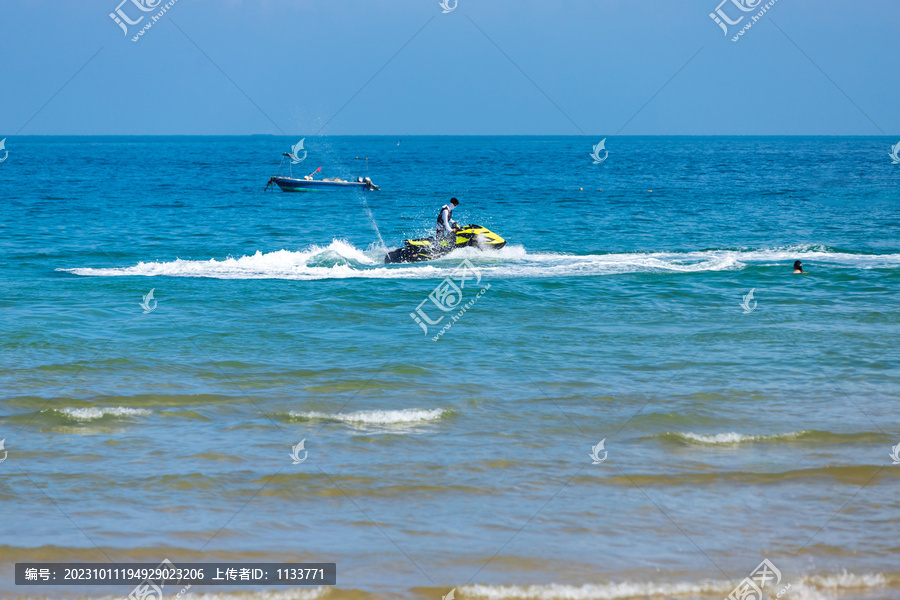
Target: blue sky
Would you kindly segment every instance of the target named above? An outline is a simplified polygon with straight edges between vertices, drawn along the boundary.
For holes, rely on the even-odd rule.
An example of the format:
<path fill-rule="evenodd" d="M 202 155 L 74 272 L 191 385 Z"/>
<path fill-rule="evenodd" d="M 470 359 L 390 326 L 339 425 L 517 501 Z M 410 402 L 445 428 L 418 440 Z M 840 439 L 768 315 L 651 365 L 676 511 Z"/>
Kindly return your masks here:
<path fill-rule="evenodd" d="M 130 18 L 149 15 L 127 35 L 108 17 L 121 0 L 82 0 L 78 2 L 5 0 L 0 6 L 0 33 L 5 57 L 0 63 L 0 135 L 258 134 L 323 135 L 381 134 L 570 135 L 893 135 L 900 134 L 900 43 L 897 38 L 900 6 L 895 0 L 871 0 L 862 7 L 848 2 L 779 0 L 735 43 L 709 17 L 720 0 L 665 2 L 658 0 L 459 0 L 456 9 L 444 15 L 437 0 L 179 0 L 135 43 L 130 38 L 155 12 L 143 13 L 129 0 L 121 8 Z M 734 32 L 759 10 L 742 12 L 729 0 L 721 9 L 733 19 L 746 15 Z"/>

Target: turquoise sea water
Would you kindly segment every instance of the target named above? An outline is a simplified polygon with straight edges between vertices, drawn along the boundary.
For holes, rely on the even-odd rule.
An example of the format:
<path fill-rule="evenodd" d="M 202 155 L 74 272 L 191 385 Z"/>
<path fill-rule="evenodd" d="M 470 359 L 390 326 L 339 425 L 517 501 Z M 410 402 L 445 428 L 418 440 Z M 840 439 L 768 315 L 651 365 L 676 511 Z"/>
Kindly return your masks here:
<path fill-rule="evenodd" d="M 293 173 L 372 178 L 382 191 L 294 194 L 262 190 L 295 138 L 260 137 L 9 137 L 0 179 L 4 199 L 0 228 L 0 390 L 0 433 L 9 456 L 0 465 L 0 589 L 5 596 L 127 596 L 128 589 L 15 588 L 10 575 L 15 561 L 305 560 L 337 563 L 337 590 L 253 591 L 253 598 L 439 598 L 455 587 L 457 599 L 723 598 L 766 557 L 780 569 L 791 598 L 900 598 L 898 466 L 889 454 L 900 441 L 898 166 L 890 163 L 888 138 L 610 137 L 608 160 L 596 166 L 588 153 L 599 140 L 580 137 L 307 137 L 308 158 Z M 462 200 L 454 218 L 488 227 L 509 241 L 499 253 L 467 250 L 424 265 L 383 265 L 384 251 L 431 230 L 438 210 L 452 195 Z M 443 313 L 427 298 L 445 278 L 454 278 L 467 258 L 481 281 L 467 281 L 460 306 L 478 299 L 436 342 L 432 339 L 458 310 Z M 425 333 L 410 316 L 421 303 L 430 318 L 446 317 Z M 307 460 L 293 465 L 290 449 L 303 439 Z M 152 288 L 157 308 L 146 314 L 139 303 Z M 798 258 L 808 273 L 791 274 Z"/>

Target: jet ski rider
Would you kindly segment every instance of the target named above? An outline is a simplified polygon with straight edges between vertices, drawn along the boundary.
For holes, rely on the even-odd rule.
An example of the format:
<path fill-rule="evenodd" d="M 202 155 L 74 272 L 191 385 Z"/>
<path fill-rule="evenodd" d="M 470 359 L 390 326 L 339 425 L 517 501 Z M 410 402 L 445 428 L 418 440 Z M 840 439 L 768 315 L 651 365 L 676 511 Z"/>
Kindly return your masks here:
<path fill-rule="evenodd" d="M 446 239 L 451 237 L 458 228 L 457 222 L 452 219 L 452 212 L 455 207 L 459 205 L 458 199 L 453 197 L 447 205 L 442 206 L 437 217 L 437 223 L 436 234 L 438 238 Z"/>

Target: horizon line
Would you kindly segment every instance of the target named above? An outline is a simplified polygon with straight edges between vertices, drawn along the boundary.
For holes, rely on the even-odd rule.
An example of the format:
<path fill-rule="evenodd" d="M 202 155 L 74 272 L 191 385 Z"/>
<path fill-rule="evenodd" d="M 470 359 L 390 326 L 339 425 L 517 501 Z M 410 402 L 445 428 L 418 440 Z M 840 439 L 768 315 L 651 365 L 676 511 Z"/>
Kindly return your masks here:
<path fill-rule="evenodd" d="M 6 138 L 40 137 L 278 137 L 293 138 L 299 136 L 307 138 L 364 137 L 382 137 L 398 139 L 424 137 L 564 137 L 591 138 L 603 136 L 609 138 L 640 137 L 755 137 L 764 138 L 787 137 L 833 137 L 837 138 L 860 137 L 880 137 L 893 138 L 900 134 L 627 134 L 470 134 L 337 134 L 327 135 L 305 134 L 278 134 L 254 133 L 252 134 L 33 134 L 7 135 Z"/>

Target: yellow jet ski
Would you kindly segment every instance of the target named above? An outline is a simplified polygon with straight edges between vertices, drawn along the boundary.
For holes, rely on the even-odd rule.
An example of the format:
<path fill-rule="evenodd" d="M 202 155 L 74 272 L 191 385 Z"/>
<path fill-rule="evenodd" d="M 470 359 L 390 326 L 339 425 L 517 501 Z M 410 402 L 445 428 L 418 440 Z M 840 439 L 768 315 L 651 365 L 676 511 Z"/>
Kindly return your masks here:
<path fill-rule="evenodd" d="M 501 237 L 488 229 L 477 225 L 471 224 L 457 228 L 454 241 L 453 236 L 446 238 L 429 238 L 405 240 L 403 247 L 394 250 L 386 254 L 384 262 L 388 264 L 393 263 L 405 263 L 425 261 L 441 257 L 458 248 L 469 247 L 475 247 L 481 249 L 499 249 L 505 247 L 506 241 Z"/>

